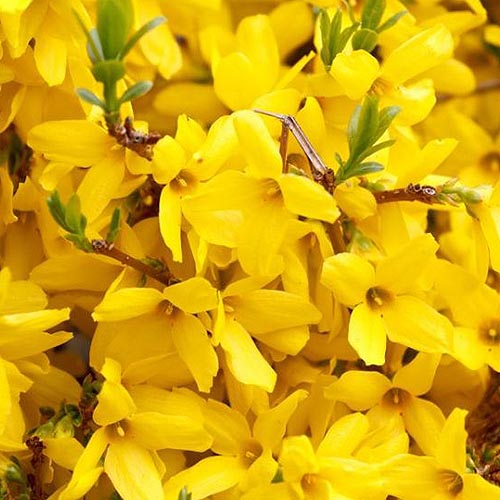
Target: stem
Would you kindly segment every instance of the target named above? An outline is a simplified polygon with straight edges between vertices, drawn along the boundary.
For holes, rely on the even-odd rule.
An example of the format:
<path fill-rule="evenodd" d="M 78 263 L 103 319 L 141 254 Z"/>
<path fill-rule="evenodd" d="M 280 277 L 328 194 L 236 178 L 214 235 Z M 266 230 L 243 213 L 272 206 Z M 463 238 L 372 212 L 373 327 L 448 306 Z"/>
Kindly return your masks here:
<path fill-rule="evenodd" d="M 104 101 L 106 105 L 106 115 L 105 117 L 108 128 L 115 126 L 120 123 L 119 108 L 117 94 L 117 86 L 115 81 L 111 84 L 103 83 L 104 87 L 103 91 Z"/>
<path fill-rule="evenodd" d="M 32 436 L 26 440 L 26 444 L 32 453 L 32 457 L 30 461 L 34 472 L 29 475 L 31 490 L 30 500 L 45 500 L 46 497 L 43 490 L 43 486 L 42 469 L 45 458 L 43 451 L 45 446 L 40 438 L 36 436 Z"/>
<path fill-rule="evenodd" d="M 432 186 L 428 186 L 426 185 L 422 186 L 418 184 L 410 184 L 406 187 L 397 189 L 372 192 L 378 204 L 405 201 L 417 201 L 428 204 L 442 203 L 437 199 L 438 191 Z"/>
<path fill-rule="evenodd" d="M 104 240 L 92 240 L 91 242 L 94 253 L 105 255 L 114 259 L 129 267 L 133 268 L 145 275 L 161 283 L 166 286 L 170 286 L 177 281 L 168 268 L 159 270 L 139 260 L 134 258 L 115 247 L 111 244 Z"/>

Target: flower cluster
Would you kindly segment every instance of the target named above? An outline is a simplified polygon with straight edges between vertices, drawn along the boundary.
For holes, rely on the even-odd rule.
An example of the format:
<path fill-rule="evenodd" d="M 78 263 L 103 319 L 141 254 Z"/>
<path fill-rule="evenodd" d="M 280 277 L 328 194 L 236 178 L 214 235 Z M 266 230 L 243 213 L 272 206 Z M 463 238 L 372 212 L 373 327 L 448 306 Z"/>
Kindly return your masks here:
<path fill-rule="evenodd" d="M 11 0 L 0 5 L 0 499 L 19 500 L 193 500 L 212 499 L 409 500 L 500 499 L 500 117 L 496 110 L 500 94 L 500 12 L 494 0 L 297 0 L 249 2 L 234 0 Z"/>

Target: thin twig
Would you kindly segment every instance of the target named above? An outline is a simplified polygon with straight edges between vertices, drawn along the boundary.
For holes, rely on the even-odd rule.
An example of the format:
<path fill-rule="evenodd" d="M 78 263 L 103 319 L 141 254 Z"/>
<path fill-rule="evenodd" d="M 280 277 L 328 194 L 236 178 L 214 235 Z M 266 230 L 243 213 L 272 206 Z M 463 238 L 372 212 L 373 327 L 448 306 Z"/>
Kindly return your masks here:
<path fill-rule="evenodd" d="M 105 255 L 118 261 L 125 265 L 133 268 L 145 275 L 167 286 L 171 285 L 177 281 L 168 268 L 164 269 L 158 269 L 130 256 L 105 240 L 92 240 L 91 242 L 94 253 Z"/>
<path fill-rule="evenodd" d="M 439 192 L 435 187 L 427 185 L 410 184 L 404 188 L 372 192 L 378 204 L 405 201 L 416 201 L 428 204 L 438 204 L 442 203 L 438 198 Z"/>
<path fill-rule="evenodd" d="M 254 109 L 255 112 L 276 118 L 281 121 L 282 125 L 291 131 L 307 157 L 311 166 L 312 173 L 314 180 L 322 185 L 328 192 L 333 193 L 335 185 L 335 175 L 332 169 L 326 165 L 316 151 L 303 130 L 293 116 L 284 114 L 276 113 L 264 110 Z"/>
<path fill-rule="evenodd" d="M 463 98 L 485 93 L 496 90 L 500 90 L 500 80 L 496 79 L 491 80 L 487 80 L 483 82 L 478 83 L 475 89 L 471 93 L 464 95 L 442 94 L 438 94 L 436 97 L 438 103 L 446 102 L 452 99 Z"/>
<path fill-rule="evenodd" d="M 26 440 L 26 444 L 32 453 L 32 457 L 30 461 L 33 469 L 33 474 L 28 474 L 28 479 L 30 483 L 31 491 L 30 500 L 45 500 L 46 496 L 43 489 L 43 484 L 42 469 L 45 458 L 43 451 L 45 447 L 42 440 L 36 436 L 32 436 Z"/>

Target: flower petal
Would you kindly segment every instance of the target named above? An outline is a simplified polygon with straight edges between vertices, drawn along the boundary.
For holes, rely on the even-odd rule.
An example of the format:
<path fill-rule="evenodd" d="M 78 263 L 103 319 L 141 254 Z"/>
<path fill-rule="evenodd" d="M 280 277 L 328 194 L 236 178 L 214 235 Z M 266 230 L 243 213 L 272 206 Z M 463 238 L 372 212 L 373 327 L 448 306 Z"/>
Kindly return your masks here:
<path fill-rule="evenodd" d="M 393 378 L 393 383 L 395 387 L 401 388 L 414 395 L 421 395 L 426 393 L 431 389 L 433 382 L 435 373 L 441 358 L 441 354 L 418 353 L 416 357 L 409 363 L 398 370 Z"/>
<path fill-rule="evenodd" d="M 181 211 L 181 202 L 180 195 L 168 185 L 161 190 L 159 206 L 159 218 L 161 234 L 165 243 L 172 252 L 173 260 L 177 262 L 182 262 L 181 227 L 182 214 Z"/>
<path fill-rule="evenodd" d="M 465 419 L 468 411 L 459 408 L 455 408 L 448 417 L 442 430 L 437 447 L 436 454 L 436 458 L 444 468 L 450 469 L 460 474 L 464 472 L 464 465 L 466 462 L 466 449 L 467 433 L 465 429 Z"/>
<path fill-rule="evenodd" d="M 199 277 L 195 277 L 167 287 L 163 291 L 163 297 L 183 311 L 189 313 L 199 313 L 203 311 L 209 311 L 217 308 L 217 291 L 206 279 Z"/>

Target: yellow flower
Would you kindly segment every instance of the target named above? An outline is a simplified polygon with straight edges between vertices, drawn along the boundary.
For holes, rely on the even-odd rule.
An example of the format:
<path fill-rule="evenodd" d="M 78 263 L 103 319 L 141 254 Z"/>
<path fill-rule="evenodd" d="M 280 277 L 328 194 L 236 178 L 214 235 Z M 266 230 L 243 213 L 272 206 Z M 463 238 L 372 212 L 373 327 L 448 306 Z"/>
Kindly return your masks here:
<path fill-rule="evenodd" d="M 397 253 L 380 261 L 375 269 L 368 262 L 358 255 L 346 253 L 337 254 L 324 260 L 321 282 L 332 290 L 341 303 L 353 308 L 349 323 L 349 341 L 365 363 L 382 365 L 385 360 L 386 335 L 392 341 L 426 352 L 442 353 L 451 350 L 452 326 L 447 319 L 416 295 L 418 288 L 417 281 L 425 268 L 430 263 L 438 246 L 431 235 L 423 235 L 413 240 Z"/>
<path fill-rule="evenodd" d="M 156 450 L 168 448 L 183 450 L 205 451 L 213 441 L 205 429 L 197 397 L 188 392 L 178 394 L 147 386 L 136 386 L 126 389 L 126 378 L 122 381 L 120 364 L 114 360 L 107 358 L 101 372 L 105 379 L 98 397 L 98 403 L 93 416 L 95 422 L 101 426 L 92 436 L 76 464 L 71 479 L 59 496 L 60 500 L 77 500 L 86 494 L 94 484 L 102 472 L 106 473 L 116 489 L 124 500 L 162 498 L 161 477 L 164 471 Z M 105 452 L 104 463 L 100 465 L 100 459 Z"/>
<path fill-rule="evenodd" d="M 193 495 L 193 499 L 201 499 L 237 486 L 235 493 L 240 493 L 258 484 L 270 482 L 277 472 L 278 465 L 273 455 L 277 454 L 286 430 L 287 423 L 300 401 L 306 397 L 306 391 L 297 390 L 276 406 L 259 414 L 256 418 L 251 431 L 246 419 L 237 411 L 217 401 L 209 400 L 203 410 L 207 429 L 214 439 L 212 449 L 218 456 L 209 457 L 201 460 L 195 465 L 170 478 L 164 486 L 165 500 L 176 500 L 180 489 L 185 485 Z"/>
<path fill-rule="evenodd" d="M 433 453 L 437 445 L 437 440 L 444 422 L 444 417 L 440 409 L 435 404 L 420 397 L 429 391 L 432 385 L 434 374 L 439 363 L 440 355 L 419 353 L 414 360 L 397 371 L 391 381 L 385 376 L 377 372 L 349 371 L 342 375 L 339 380 L 332 383 L 325 391 L 326 397 L 346 403 L 352 409 L 358 411 L 370 410 L 367 415 L 375 422 L 381 425 L 394 419 L 402 420 L 407 431 L 415 440 L 418 445 L 426 454 Z"/>
<path fill-rule="evenodd" d="M 466 441 L 467 435 L 464 429 L 466 411 L 456 408 L 449 416 L 439 436 L 438 446 L 433 456 L 426 457 L 410 455 L 398 455 L 387 461 L 384 472 L 387 479 L 387 489 L 390 494 L 396 496 L 402 500 L 475 500 L 481 498 L 492 500 L 500 499 L 500 491 L 498 487 L 488 482 L 478 474 L 470 473 L 466 470 Z"/>

